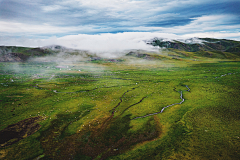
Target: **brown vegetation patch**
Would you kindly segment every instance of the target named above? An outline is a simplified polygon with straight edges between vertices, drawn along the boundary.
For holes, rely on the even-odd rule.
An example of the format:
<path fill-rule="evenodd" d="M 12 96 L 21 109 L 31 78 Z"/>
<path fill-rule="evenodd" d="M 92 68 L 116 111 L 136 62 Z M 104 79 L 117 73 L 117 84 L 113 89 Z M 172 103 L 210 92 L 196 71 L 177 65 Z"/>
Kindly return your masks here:
<path fill-rule="evenodd" d="M 40 118 L 42 117 L 37 116 L 39 117 L 34 117 L 28 118 L 26 119 L 11 125 L 10 125 L 4 129 L 0 131 L 0 148 L 8 146 L 13 144 L 31 135 L 40 129 L 41 126 L 37 123 L 36 122 L 42 119 Z"/>
<path fill-rule="evenodd" d="M 117 155 L 123 153 L 129 149 L 134 145 L 138 143 L 143 143 L 141 142 L 152 140 L 158 137 L 160 133 L 158 128 L 155 127 L 150 124 L 151 120 L 147 122 L 146 126 L 144 126 L 145 130 L 138 132 L 140 133 L 131 133 L 127 131 L 131 128 L 129 125 L 130 118 L 129 116 L 125 116 L 118 119 L 111 119 L 113 120 L 106 122 L 108 123 L 107 127 L 102 127 L 91 131 L 86 143 L 85 141 L 80 142 L 84 145 L 79 146 L 79 149 L 78 154 L 80 154 L 88 156 L 94 158 L 99 157 L 99 159 L 105 159 L 111 156 Z"/>
<path fill-rule="evenodd" d="M 138 143 L 142 143 L 146 141 L 150 141 L 155 139 L 159 137 L 161 130 L 158 124 L 155 124 L 155 120 L 153 118 L 147 122 L 144 126 L 144 130 L 137 132 L 128 132 L 130 128 L 131 128 L 129 124 L 130 120 L 130 115 L 124 117 L 118 118 L 114 118 L 110 117 L 99 120 L 100 124 L 96 122 L 92 121 L 91 125 L 87 125 L 79 132 L 73 135 L 61 138 L 61 132 L 58 127 L 53 128 L 44 134 L 40 141 L 45 152 L 46 157 L 53 159 L 70 159 L 74 157 L 79 156 L 83 159 L 88 158 L 94 159 L 98 157 L 99 159 L 103 159 L 123 153 Z"/>

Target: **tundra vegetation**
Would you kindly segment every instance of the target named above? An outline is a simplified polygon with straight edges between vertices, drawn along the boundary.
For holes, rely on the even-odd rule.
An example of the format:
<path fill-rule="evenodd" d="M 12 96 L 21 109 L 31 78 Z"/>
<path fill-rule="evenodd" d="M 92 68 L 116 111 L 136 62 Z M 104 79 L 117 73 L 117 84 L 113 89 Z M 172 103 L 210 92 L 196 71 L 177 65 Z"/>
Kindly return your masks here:
<path fill-rule="evenodd" d="M 164 42 L 156 39 L 150 43 L 162 47 L 159 53 L 144 51 L 134 51 L 128 52 L 123 56 L 113 59 L 101 58 L 83 51 L 63 51 L 59 46 L 54 50 L 46 48 L 1 47 L 0 81 L 0 159 L 12 160 L 33 159 L 65 159 L 179 159 L 240 159 L 240 153 L 240 57 L 239 42 L 227 40 L 205 39 L 209 43 L 199 44 L 189 44 L 181 42 Z M 65 58 L 60 59 L 59 54 Z"/>

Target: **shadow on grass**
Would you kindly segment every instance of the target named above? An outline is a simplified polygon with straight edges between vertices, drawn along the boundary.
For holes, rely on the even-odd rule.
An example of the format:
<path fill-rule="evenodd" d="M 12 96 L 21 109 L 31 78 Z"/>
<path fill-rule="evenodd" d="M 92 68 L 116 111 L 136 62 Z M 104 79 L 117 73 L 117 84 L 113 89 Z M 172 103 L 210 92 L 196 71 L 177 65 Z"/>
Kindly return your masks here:
<path fill-rule="evenodd" d="M 147 121 L 143 127 L 142 125 L 142 129 L 137 131 L 138 132 L 128 132 L 131 128 L 130 123 L 130 119 L 131 115 L 127 115 L 125 116 L 120 118 L 112 119 L 113 120 L 107 122 L 107 127 L 99 128 L 97 130 L 93 130 L 89 136 L 87 141 L 80 140 L 82 144 L 79 148 L 78 155 L 86 155 L 93 158 L 101 159 L 105 159 L 111 156 L 117 155 L 123 153 L 129 149 L 134 145 L 145 141 L 151 140 L 159 136 L 160 132 L 159 130 L 154 123 L 154 119 L 152 118 Z M 89 131 L 85 134 L 86 138 L 88 136 L 86 134 L 89 134 Z"/>
<path fill-rule="evenodd" d="M 96 122 L 91 123 L 91 125 L 86 125 L 81 131 L 76 133 L 72 135 L 67 135 L 65 131 L 68 125 L 74 120 L 75 120 L 75 116 L 79 116 L 81 113 L 78 112 L 67 115 L 61 114 L 62 115 L 57 115 L 57 119 L 52 121 L 52 124 L 46 130 L 41 133 L 40 139 L 45 155 L 42 159 L 103 159 L 123 153 L 129 149 L 134 145 L 146 141 L 151 140 L 159 136 L 160 132 L 159 126 L 155 124 L 154 118 L 150 118 L 145 124 L 142 129 L 135 132 L 128 132 L 131 128 L 130 123 L 130 115 L 126 115 L 126 116 L 109 120 L 109 117 L 99 120 L 100 124 Z M 84 114 L 87 115 L 87 113 Z"/>
<path fill-rule="evenodd" d="M 37 122 L 41 120 L 41 117 L 37 116 L 39 117 L 34 117 L 25 119 L 14 124 L 10 125 L 1 131 L 0 132 L 0 148 L 9 146 L 31 135 L 39 130 L 41 126 L 37 123 Z"/>

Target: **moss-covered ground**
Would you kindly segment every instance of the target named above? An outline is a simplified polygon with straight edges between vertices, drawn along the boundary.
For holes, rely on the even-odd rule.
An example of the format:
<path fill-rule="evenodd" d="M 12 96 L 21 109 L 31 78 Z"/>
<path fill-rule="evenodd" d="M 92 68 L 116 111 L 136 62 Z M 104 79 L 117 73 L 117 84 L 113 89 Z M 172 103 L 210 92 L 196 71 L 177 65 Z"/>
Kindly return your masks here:
<path fill-rule="evenodd" d="M 141 57 L 127 56 L 116 62 L 103 61 L 99 62 L 65 62 L 60 65 L 48 62 L 0 63 L 0 133 L 4 135 L 4 129 L 11 125 L 28 118 L 35 117 L 41 117 L 39 130 L 32 134 L 21 138 L 16 143 L 6 146 L 0 145 L 0 159 L 12 160 L 35 159 L 148 159 L 240 159 L 240 62 L 236 59 L 232 61 L 219 58 L 207 58 L 202 54 L 198 57 L 181 57 L 189 52 L 178 54 L 174 52 L 169 55 L 156 55 L 150 54 L 150 58 L 145 59 Z M 179 91 L 183 93 L 184 102 L 166 108 L 162 113 L 138 119 L 133 118 L 161 111 L 162 107 L 181 102 Z M 190 92 L 186 91 L 186 85 L 190 88 Z"/>

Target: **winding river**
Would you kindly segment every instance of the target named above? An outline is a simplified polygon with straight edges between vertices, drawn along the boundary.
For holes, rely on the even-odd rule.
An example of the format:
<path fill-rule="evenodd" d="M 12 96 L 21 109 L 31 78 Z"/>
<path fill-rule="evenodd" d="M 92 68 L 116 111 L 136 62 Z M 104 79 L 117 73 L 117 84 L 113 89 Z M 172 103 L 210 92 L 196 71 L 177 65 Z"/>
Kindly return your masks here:
<path fill-rule="evenodd" d="M 177 105 L 178 104 L 182 104 L 185 100 L 183 97 L 183 91 L 178 91 L 180 94 L 180 99 L 183 100 L 179 103 L 176 103 L 163 107 L 161 111 L 149 114 L 142 116 L 136 117 L 130 120 L 132 120 L 142 118 L 143 118 L 154 115 L 161 113 L 167 108 L 171 106 Z M 184 86 L 189 90 L 183 90 L 186 91 L 190 92 L 190 88 L 186 85 Z"/>

